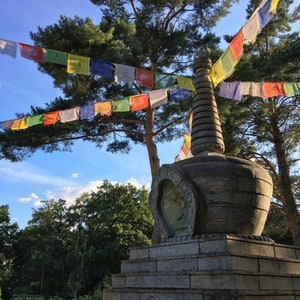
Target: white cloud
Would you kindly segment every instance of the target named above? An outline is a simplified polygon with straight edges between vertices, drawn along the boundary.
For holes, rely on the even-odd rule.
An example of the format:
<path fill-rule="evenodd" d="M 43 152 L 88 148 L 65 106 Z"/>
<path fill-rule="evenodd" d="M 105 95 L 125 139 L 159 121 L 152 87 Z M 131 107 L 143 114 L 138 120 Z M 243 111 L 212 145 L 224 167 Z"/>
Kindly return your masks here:
<path fill-rule="evenodd" d="M 73 178 L 77 178 L 81 175 L 78 173 L 72 173 L 71 176 Z"/>
<path fill-rule="evenodd" d="M 35 207 L 43 205 L 42 204 L 42 200 L 44 199 L 42 199 L 35 193 L 31 193 L 30 196 L 26 197 L 20 197 L 18 200 L 18 202 L 28 204 L 35 206 Z"/>
<path fill-rule="evenodd" d="M 71 185 L 73 182 L 69 180 L 62 177 L 49 174 L 45 171 L 25 162 L 17 162 L 13 163 L 3 159 L 0 163 L 0 177 L 4 180 L 11 182 L 28 182 L 38 184 L 45 184 L 54 186 L 58 186 Z"/>

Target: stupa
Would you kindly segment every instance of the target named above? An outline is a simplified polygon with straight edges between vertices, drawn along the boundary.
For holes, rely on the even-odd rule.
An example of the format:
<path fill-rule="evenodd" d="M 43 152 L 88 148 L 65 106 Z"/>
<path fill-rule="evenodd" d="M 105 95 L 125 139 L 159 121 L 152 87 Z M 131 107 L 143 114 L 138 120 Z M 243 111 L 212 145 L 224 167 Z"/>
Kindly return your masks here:
<path fill-rule="evenodd" d="M 196 93 L 193 99 L 193 117 L 191 150 L 194 157 L 170 164 L 162 165 L 153 178 L 149 201 L 151 212 L 163 235 L 161 244 L 131 249 L 129 260 L 122 262 L 120 274 L 113 275 L 112 288 L 104 291 L 104 300 L 184 300 L 245 299 L 249 300 L 260 299 L 300 299 L 300 248 L 277 244 L 270 239 L 261 236 L 269 210 L 273 187 L 271 177 L 265 169 L 254 162 L 224 155 L 224 144 L 213 87 L 209 74 L 211 67 L 208 48 L 203 48 L 195 58 L 194 67 Z"/>

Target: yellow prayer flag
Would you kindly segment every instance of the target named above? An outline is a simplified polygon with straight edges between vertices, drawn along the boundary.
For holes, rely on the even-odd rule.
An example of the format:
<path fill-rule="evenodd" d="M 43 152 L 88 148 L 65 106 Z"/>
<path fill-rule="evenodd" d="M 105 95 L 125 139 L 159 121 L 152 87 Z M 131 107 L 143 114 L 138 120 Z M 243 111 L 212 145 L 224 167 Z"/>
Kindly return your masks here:
<path fill-rule="evenodd" d="M 279 0 L 272 0 L 270 8 L 270 12 L 274 11 L 275 10 L 276 10 Z"/>
<path fill-rule="evenodd" d="M 90 75 L 90 59 L 91 58 L 73 54 L 68 54 L 67 67 L 67 72 L 70 73 L 74 73 L 86 75 Z"/>
<path fill-rule="evenodd" d="M 195 91 L 195 89 L 192 78 L 181 76 L 176 76 L 176 77 L 179 87 L 183 88 L 188 90 Z"/>
<path fill-rule="evenodd" d="M 215 87 L 222 81 L 224 80 L 225 76 L 221 60 L 219 59 L 213 66 L 210 72 L 210 76 L 212 80 Z"/>
<path fill-rule="evenodd" d="M 28 127 L 28 125 L 29 117 L 24 117 L 23 119 L 22 117 L 20 124 L 19 129 L 27 129 Z"/>

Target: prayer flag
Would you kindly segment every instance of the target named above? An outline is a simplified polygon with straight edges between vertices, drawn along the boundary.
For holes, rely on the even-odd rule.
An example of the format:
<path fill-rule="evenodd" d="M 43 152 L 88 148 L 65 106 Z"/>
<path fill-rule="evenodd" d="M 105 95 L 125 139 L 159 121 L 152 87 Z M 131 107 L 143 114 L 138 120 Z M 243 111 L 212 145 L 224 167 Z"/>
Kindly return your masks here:
<path fill-rule="evenodd" d="M 29 117 L 23 117 L 21 120 L 20 124 L 19 129 L 27 129 L 28 127 L 28 125 Z"/>
<path fill-rule="evenodd" d="M 265 98 L 267 98 L 279 96 L 286 96 L 286 93 L 284 87 L 284 83 L 282 82 L 264 82 L 262 86 L 262 96 Z"/>
<path fill-rule="evenodd" d="M 244 95 L 249 95 L 255 97 L 262 97 L 262 83 L 258 82 L 241 82 L 241 94 Z"/>
<path fill-rule="evenodd" d="M 102 102 L 99 102 L 95 103 L 95 114 L 101 113 L 99 114 L 104 115 L 110 116 L 112 112 L 112 105 L 111 101 L 106 101 Z"/>
<path fill-rule="evenodd" d="M 276 10 L 279 0 L 272 0 L 270 10 L 272 12 Z"/>
<path fill-rule="evenodd" d="M 138 85 L 144 86 L 150 89 L 154 89 L 154 73 L 153 71 L 137 68 L 136 69 L 136 81 Z"/>
<path fill-rule="evenodd" d="M 112 101 L 112 111 L 115 112 L 126 112 L 130 111 L 130 109 L 129 98 L 126 97 L 121 99 Z"/>
<path fill-rule="evenodd" d="M 210 72 L 210 74 L 212 81 L 214 85 L 215 86 L 216 86 L 222 81 L 225 79 L 225 76 L 222 64 L 222 61 L 219 59 L 213 66 Z"/>
<path fill-rule="evenodd" d="M 130 96 L 130 110 L 132 111 L 141 110 L 147 108 L 148 108 L 149 104 L 149 99 L 147 94 L 140 94 L 138 95 Z"/>
<path fill-rule="evenodd" d="M 39 114 L 41 115 L 34 116 L 30 116 L 29 119 L 28 123 L 28 127 L 34 126 L 39 124 L 43 124 L 44 114 Z"/>
<path fill-rule="evenodd" d="M 13 120 L 12 125 L 11 123 L 11 128 L 9 129 L 14 130 L 19 130 L 19 129 L 21 122 L 21 118 Z"/>
<path fill-rule="evenodd" d="M 10 129 L 12 126 L 14 120 L 6 120 L 8 121 L 4 121 L 0 123 L 0 128 L 5 130 L 6 129 Z"/>
<path fill-rule="evenodd" d="M 168 100 L 168 89 L 160 89 L 158 90 L 154 90 L 149 92 L 150 105 L 152 109 L 153 108 L 154 108 L 164 104 L 167 104 Z"/>
<path fill-rule="evenodd" d="M 300 94 L 300 82 L 295 82 L 293 83 L 285 83 L 284 86 L 285 91 L 287 96 L 291 96 L 296 94 Z"/>
<path fill-rule="evenodd" d="M 58 110 L 56 111 L 54 111 L 45 113 L 43 121 L 44 126 L 45 125 L 51 125 L 57 123 L 59 116 L 60 111 Z"/>
<path fill-rule="evenodd" d="M 229 46 L 222 55 L 220 59 L 222 64 L 223 70 L 225 77 L 226 78 L 227 78 L 234 72 L 234 68 L 236 64 L 236 62 L 233 54 Z"/>
<path fill-rule="evenodd" d="M 243 44 L 253 44 L 255 41 L 257 36 L 260 32 L 260 27 L 258 14 L 257 12 L 253 14 L 244 26 L 243 29 Z"/>
<path fill-rule="evenodd" d="M 4 40 L 0 40 L 0 53 L 2 54 L 6 54 L 14 58 L 16 57 L 17 51 L 17 43 L 10 41 Z"/>
<path fill-rule="evenodd" d="M 168 87 L 174 86 L 175 82 L 175 76 L 167 74 L 161 73 L 155 73 L 155 89 L 160 89 Z"/>
<path fill-rule="evenodd" d="M 95 105 L 92 103 L 85 105 L 80 107 L 80 119 L 83 120 L 93 118 L 95 115 Z"/>
<path fill-rule="evenodd" d="M 234 37 L 229 46 L 237 62 L 239 61 L 243 53 L 243 30 L 241 29 L 235 37 Z"/>
<path fill-rule="evenodd" d="M 182 88 L 179 88 L 175 89 L 169 90 L 169 101 L 171 102 L 175 102 L 183 100 L 191 96 L 191 92 L 188 90 Z"/>
<path fill-rule="evenodd" d="M 62 123 L 64 123 L 74 121 L 79 119 L 79 107 L 77 107 L 73 108 L 64 110 L 61 110 L 59 114 L 59 118 L 58 120 Z"/>
<path fill-rule="evenodd" d="M 195 91 L 195 89 L 192 78 L 181 76 L 176 76 L 176 77 L 179 87 L 183 88 L 188 90 Z"/>
<path fill-rule="evenodd" d="M 220 85 L 220 89 L 218 94 L 219 96 L 235 100 L 241 100 L 242 96 L 241 91 L 241 82 L 237 81 L 233 82 L 221 82 Z"/>
<path fill-rule="evenodd" d="M 36 62 L 43 63 L 44 61 L 44 48 L 42 48 L 25 44 L 19 43 L 19 45 L 21 56 L 25 58 Z"/>
<path fill-rule="evenodd" d="M 116 69 L 115 72 L 115 82 L 122 82 L 127 83 L 134 82 L 135 80 L 135 67 L 119 64 L 115 64 Z"/>
<path fill-rule="evenodd" d="M 90 75 L 90 58 L 79 55 L 73 54 L 68 54 L 67 65 L 67 72 L 69 73 L 73 73 L 86 75 Z"/>
<path fill-rule="evenodd" d="M 92 74 L 96 74 L 108 79 L 112 79 L 113 77 L 113 65 L 112 63 L 101 60 L 95 58 L 91 58 L 91 72 Z"/>
<path fill-rule="evenodd" d="M 266 26 L 271 19 L 272 19 L 273 15 L 272 11 L 271 13 L 270 10 L 271 4 L 271 0 L 268 0 L 258 11 L 259 21 L 260 25 L 260 29 L 261 29 Z"/>
<path fill-rule="evenodd" d="M 67 65 L 67 53 L 65 52 L 49 49 L 44 49 L 44 61 L 47 62 L 55 63 L 63 65 Z"/>

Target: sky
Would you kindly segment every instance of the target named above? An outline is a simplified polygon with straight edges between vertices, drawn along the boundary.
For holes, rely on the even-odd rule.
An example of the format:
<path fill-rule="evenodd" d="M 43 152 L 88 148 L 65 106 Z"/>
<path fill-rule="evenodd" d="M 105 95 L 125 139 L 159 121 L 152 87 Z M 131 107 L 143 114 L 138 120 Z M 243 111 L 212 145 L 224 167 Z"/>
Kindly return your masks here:
<path fill-rule="evenodd" d="M 29 158 L 21 162 L 14 163 L 4 160 L 0 160 L 0 205 L 9 205 L 11 222 L 17 222 L 20 228 L 24 228 L 31 218 L 33 210 L 41 207 L 43 200 L 58 199 L 63 199 L 71 203 L 84 192 L 89 192 L 96 189 L 105 179 L 111 182 L 119 182 L 123 184 L 129 182 L 139 186 L 150 188 L 151 182 L 150 170 L 146 147 L 133 145 L 132 150 L 129 154 L 113 154 L 105 151 L 105 146 L 100 149 L 87 142 L 77 141 L 72 152 L 56 152 L 48 154 L 38 150 Z M 79 16 L 92 18 L 95 24 L 99 24 L 101 17 L 100 9 L 88 0 L 53 0 L 49 1 L 33 0 L 12 0 L 1 3 L 0 10 L 1 14 L 0 23 L 0 39 L 33 45 L 29 32 L 36 32 L 38 26 L 43 27 L 56 23 L 61 15 L 69 17 Z M 16 118 L 16 113 L 26 113 L 30 111 L 30 105 L 43 107 L 57 96 L 62 96 L 60 90 L 54 88 L 51 77 L 38 71 L 37 64 L 20 56 L 19 50 L 15 60 L 7 55 L 0 54 L 0 121 L 3 121 Z M 248 1 L 242 0 L 240 4 L 233 6 L 230 13 L 212 30 L 221 37 L 225 34 L 235 34 L 246 23 L 246 14 L 245 9 Z M 157 145 L 161 164 L 173 163 L 175 157 L 179 152 L 183 138 L 171 142 Z M 223 41 L 224 49 L 228 46 Z"/>

